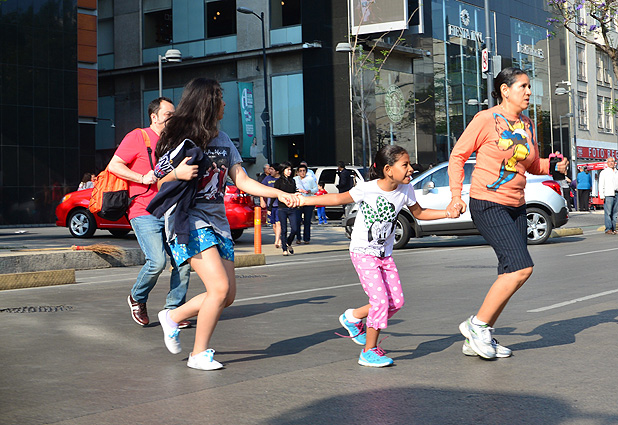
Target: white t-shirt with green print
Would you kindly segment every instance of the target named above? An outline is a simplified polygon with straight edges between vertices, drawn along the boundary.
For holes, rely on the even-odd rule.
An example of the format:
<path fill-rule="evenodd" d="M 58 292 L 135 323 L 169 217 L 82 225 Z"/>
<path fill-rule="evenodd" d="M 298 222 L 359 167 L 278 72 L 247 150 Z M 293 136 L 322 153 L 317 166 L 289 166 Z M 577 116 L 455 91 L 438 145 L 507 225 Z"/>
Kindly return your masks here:
<path fill-rule="evenodd" d="M 349 192 L 355 202 L 359 204 L 359 207 L 351 237 L 350 251 L 380 257 L 386 257 L 392 254 L 395 236 L 394 232 L 397 215 L 404 206 L 410 206 L 415 204 L 416 200 L 413 186 L 409 184 L 402 184 L 392 191 L 385 191 L 379 188 L 377 179 L 366 182 L 362 182 L 353 187 Z"/>

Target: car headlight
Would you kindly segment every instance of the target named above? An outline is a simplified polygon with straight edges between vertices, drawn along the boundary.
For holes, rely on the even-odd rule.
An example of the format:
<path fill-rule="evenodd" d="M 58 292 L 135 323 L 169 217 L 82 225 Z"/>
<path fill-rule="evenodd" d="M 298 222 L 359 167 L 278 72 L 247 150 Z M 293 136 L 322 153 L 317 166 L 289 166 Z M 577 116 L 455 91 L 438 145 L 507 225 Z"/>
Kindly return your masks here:
<path fill-rule="evenodd" d="M 71 196 L 71 194 L 68 194 L 66 195 L 62 198 L 61 203 L 63 203 L 68 200 Z"/>

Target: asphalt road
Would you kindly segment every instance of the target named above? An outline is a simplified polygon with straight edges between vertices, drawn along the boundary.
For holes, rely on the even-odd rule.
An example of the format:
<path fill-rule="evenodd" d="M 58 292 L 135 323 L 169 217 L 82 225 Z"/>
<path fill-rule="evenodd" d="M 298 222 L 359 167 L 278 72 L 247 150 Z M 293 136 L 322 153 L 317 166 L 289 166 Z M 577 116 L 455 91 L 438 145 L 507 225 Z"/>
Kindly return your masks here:
<path fill-rule="evenodd" d="M 512 358 L 487 361 L 462 355 L 458 323 L 475 312 L 495 275 L 496 257 L 480 237 L 422 239 L 395 253 L 406 297 L 406 305 L 390 322 L 381 346 L 395 359 L 395 366 L 382 369 L 363 368 L 356 363 L 361 347 L 334 334 L 341 331 L 337 318 L 346 308 L 363 305 L 366 301 L 346 251 L 297 255 L 263 266 L 239 269 L 237 303 L 224 311 L 211 345 L 225 369 L 211 373 L 186 368 L 186 358 L 192 344 L 195 329 L 181 331 L 182 354 L 170 355 L 165 348 L 155 314 L 166 294 L 167 271 L 148 301 L 153 325 L 142 329 L 131 320 L 125 299 L 139 267 L 78 272 L 76 285 L 3 291 L 0 295 L 0 319 L 2 372 L 0 376 L 0 424 L 166 424 L 364 424 L 617 424 L 615 360 L 618 286 L 615 270 L 618 236 L 607 236 L 597 230 L 602 215 L 582 215 L 583 235 L 552 239 L 546 245 L 529 247 L 536 264 L 532 278 L 513 298 L 496 325 L 496 338 L 515 351 Z M 203 284 L 193 275 L 189 295 L 198 294 Z"/>

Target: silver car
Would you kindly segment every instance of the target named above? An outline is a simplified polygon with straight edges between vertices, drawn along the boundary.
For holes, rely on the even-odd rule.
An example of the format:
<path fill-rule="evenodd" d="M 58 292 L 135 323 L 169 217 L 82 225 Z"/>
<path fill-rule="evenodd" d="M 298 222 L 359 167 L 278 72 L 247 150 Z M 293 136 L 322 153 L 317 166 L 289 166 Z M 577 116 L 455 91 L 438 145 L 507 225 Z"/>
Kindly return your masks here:
<path fill-rule="evenodd" d="M 558 183 L 549 176 L 541 176 L 526 174 L 527 182 L 525 191 L 528 225 L 528 244 L 541 244 L 547 241 L 553 229 L 563 226 L 568 220 L 568 208 Z M 415 219 L 406 207 L 398 215 L 395 230 L 395 249 L 405 247 L 412 236 L 418 238 L 431 235 L 476 235 L 478 231 L 473 224 L 469 209 L 457 219 L 443 219 L 427 221 Z M 414 177 L 411 182 L 414 187 L 417 201 L 423 208 L 440 209 L 445 209 L 451 201 L 451 195 L 447 170 L 449 162 L 444 162 Z M 472 159 L 467 161 L 464 166 L 464 178 L 462 192 L 462 200 L 469 205 L 470 182 L 476 161 Z M 344 220 L 346 228 L 346 235 L 350 237 L 357 210 L 356 205 Z"/>

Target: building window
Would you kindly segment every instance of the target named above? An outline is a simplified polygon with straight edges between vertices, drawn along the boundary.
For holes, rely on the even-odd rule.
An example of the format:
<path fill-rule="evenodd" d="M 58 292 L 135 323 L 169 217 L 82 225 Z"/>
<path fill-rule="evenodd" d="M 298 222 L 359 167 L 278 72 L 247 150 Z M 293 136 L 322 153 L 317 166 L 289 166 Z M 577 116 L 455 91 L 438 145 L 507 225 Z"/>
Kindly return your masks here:
<path fill-rule="evenodd" d="M 601 96 L 597 96 L 597 111 L 598 119 L 597 117 L 598 127 L 599 131 L 611 133 L 612 131 L 612 126 L 613 116 L 611 112 L 611 99 L 607 97 Z"/>
<path fill-rule="evenodd" d="M 576 45 L 577 71 L 577 76 L 578 80 L 586 81 L 586 61 L 585 54 L 586 52 L 585 45 L 578 43 Z"/>
<path fill-rule="evenodd" d="M 611 84 L 610 61 L 609 56 L 604 52 L 600 50 L 596 50 L 596 67 L 597 71 L 596 75 L 598 84 L 609 85 Z"/>
<path fill-rule="evenodd" d="M 221 0 L 217 1 L 205 1 L 205 16 L 206 38 L 212 38 L 235 35 L 237 31 L 236 22 L 236 18 L 237 14 L 236 9 L 236 0 Z"/>
<path fill-rule="evenodd" d="M 151 48 L 172 44 L 172 9 L 167 9 L 145 13 L 144 14 L 144 48 Z"/>
<path fill-rule="evenodd" d="M 290 26 L 301 25 L 301 0 L 271 0 L 271 29 L 275 29 Z"/>
<path fill-rule="evenodd" d="M 603 99 L 605 99 L 601 96 L 597 96 L 597 126 L 599 131 L 603 131 L 605 130 L 604 117 L 604 110 Z"/>
<path fill-rule="evenodd" d="M 578 92 L 578 112 L 577 110 L 578 125 L 579 129 L 585 130 L 588 129 L 588 125 L 587 96 L 586 92 Z"/>

